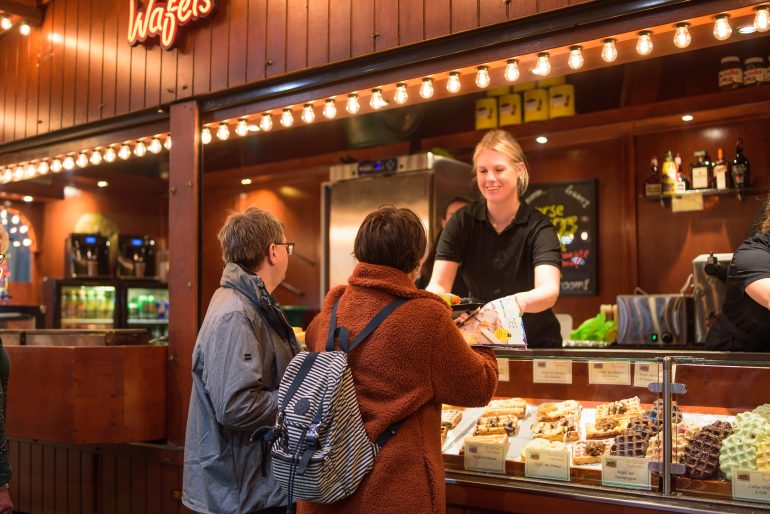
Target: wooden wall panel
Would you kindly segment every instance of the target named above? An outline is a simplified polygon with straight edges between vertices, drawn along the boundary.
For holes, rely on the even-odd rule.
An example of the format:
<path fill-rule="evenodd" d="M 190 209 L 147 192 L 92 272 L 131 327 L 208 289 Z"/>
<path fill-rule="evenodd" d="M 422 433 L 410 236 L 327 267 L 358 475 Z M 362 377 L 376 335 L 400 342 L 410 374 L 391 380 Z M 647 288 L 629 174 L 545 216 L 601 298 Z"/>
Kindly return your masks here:
<path fill-rule="evenodd" d="M 0 118 L 0 137 L 6 140 L 12 140 L 13 135 L 7 127 L 13 123 L 12 118 L 12 110 L 7 103 L 9 95 L 12 95 L 12 81 L 2 81 L 2 88 L 0 98 L 0 105 L 2 108 L 2 118 Z M 14 65 L 10 58 L 11 53 L 17 49 L 11 45 L 5 45 L 0 48 L 0 64 L 6 72 L 6 76 L 11 76 L 15 71 Z M 10 34 L 5 37 L 11 37 Z"/>
<path fill-rule="evenodd" d="M 128 2 L 120 2 L 118 9 L 117 42 L 117 57 L 116 90 L 115 115 L 120 115 L 129 112 L 130 108 L 130 88 L 132 61 L 132 50 L 127 41 L 126 28 L 128 25 Z"/>
<path fill-rule="evenodd" d="M 521 3 L 519 2 L 482 2 L 479 3 L 479 25 L 482 26 L 488 25 L 505 21 L 508 19 L 508 11 L 511 7 L 511 5 Z"/>
<path fill-rule="evenodd" d="M 329 15 L 329 62 L 334 62 L 344 60 L 350 58 L 352 54 L 351 47 L 351 18 L 352 0 L 333 0 L 333 6 L 330 4 Z"/>
<path fill-rule="evenodd" d="M 212 58 L 211 46 L 212 21 L 208 20 L 201 23 L 195 36 L 195 43 L 193 68 L 193 95 L 201 95 L 206 93 L 211 90 L 211 62 Z"/>
<path fill-rule="evenodd" d="M 351 56 L 354 57 L 370 54 L 374 49 L 374 35 L 375 31 L 374 8 L 374 0 L 354 0 L 351 5 Z"/>
<path fill-rule="evenodd" d="M 287 0 L 286 48 L 286 72 L 298 71 L 307 67 L 308 53 L 308 0 Z"/>
<path fill-rule="evenodd" d="M 246 45 L 248 28 L 248 0 L 240 0 L 229 3 L 229 46 L 228 69 L 228 84 L 238 85 L 246 82 L 247 47 Z"/>
<path fill-rule="evenodd" d="M 399 0 L 398 4 L 399 12 L 398 21 L 399 19 L 399 36 L 398 45 L 404 45 L 414 43 L 421 41 L 425 38 L 425 0 Z"/>
<path fill-rule="evenodd" d="M 76 58 L 75 67 L 75 82 L 74 119 L 72 125 L 80 125 L 88 121 L 90 90 L 90 79 L 92 72 L 90 58 L 91 48 L 92 12 L 92 0 L 79 0 L 77 5 L 78 9 Z"/>
<path fill-rule="evenodd" d="M 568 7 L 571 2 L 568 0 L 537 0 L 537 4 L 538 12 L 544 12 L 550 10 L 558 9 Z"/>
<path fill-rule="evenodd" d="M 178 85 L 178 74 L 182 74 L 179 64 L 179 50 L 176 48 L 170 51 L 161 51 L 160 86 L 160 104 L 166 105 L 172 102 L 178 98 L 180 85 Z M 179 44 L 187 44 L 186 38 L 181 38 L 184 40 Z M 147 108 L 153 107 L 152 103 L 148 102 Z M 185 74 L 185 79 L 189 79 L 190 75 Z M 187 87 L 190 88 L 188 83 Z"/>
<path fill-rule="evenodd" d="M 454 33 L 472 29 L 478 27 L 478 4 L 476 0 L 451 0 L 451 32 Z"/>
<path fill-rule="evenodd" d="M 247 71 L 246 82 L 252 82 L 265 78 L 266 69 L 267 21 L 267 10 L 268 4 L 267 0 L 248 0 L 248 18 L 247 45 Z"/>
<path fill-rule="evenodd" d="M 90 38 L 88 48 L 89 59 L 88 98 L 86 99 L 87 107 L 87 121 L 91 122 L 100 120 L 102 116 L 102 96 L 103 92 L 102 85 L 104 83 L 103 70 L 106 60 L 102 55 L 105 51 L 104 45 L 105 41 L 105 15 L 103 2 L 96 0 L 92 0 L 91 9 L 91 17 Z"/>
<path fill-rule="evenodd" d="M 18 49 L 18 63 L 17 70 L 15 75 L 17 92 L 15 100 L 15 112 L 12 112 L 14 121 L 13 137 L 16 139 L 21 139 L 25 137 L 26 127 L 26 112 L 28 88 L 27 83 L 29 75 L 29 63 L 28 59 L 29 45 L 29 38 L 20 38 L 20 43 Z"/>
<path fill-rule="evenodd" d="M 127 47 L 126 38 L 119 33 L 118 22 L 119 24 L 119 16 L 118 9 L 109 7 L 105 7 L 103 11 L 104 21 L 104 28 L 102 58 L 102 73 L 100 113 L 102 119 L 110 118 L 115 115 L 116 109 L 116 97 L 118 88 L 117 79 L 118 69 L 120 65 L 118 62 L 118 46 Z"/>
<path fill-rule="evenodd" d="M 138 45 L 131 48 L 131 64 L 129 70 L 130 87 L 129 90 L 129 111 L 133 112 L 144 109 L 145 105 L 145 96 L 147 55 L 147 51 L 142 45 Z"/>
<path fill-rule="evenodd" d="M 74 120 L 77 73 L 77 62 L 81 44 L 78 23 L 78 0 L 67 0 L 64 5 L 62 33 L 64 37 L 62 71 L 62 95 L 60 128 L 67 128 L 73 126 Z"/>
<path fill-rule="evenodd" d="M 212 54 L 211 63 L 211 80 L 210 87 L 211 91 L 219 91 L 228 88 L 228 72 L 229 50 L 230 41 L 229 36 L 231 2 L 223 2 L 218 4 L 217 15 L 212 19 L 211 42 L 211 50 Z"/>
<path fill-rule="evenodd" d="M 308 23 L 307 32 L 309 40 L 307 51 L 307 66 L 310 67 L 320 66 L 329 62 L 329 21 L 330 0 L 308 0 Z"/>
<path fill-rule="evenodd" d="M 287 13 L 287 0 L 267 0 L 267 13 L 266 64 L 265 77 L 272 77 L 286 73 L 286 43 L 287 35 L 286 31 Z"/>
<path fill-rule="evenodd" d="M 391 48 L 396 48 L 399 44 L 399 25 L 400 9 L 399 0 L 374 0 L 374 31 L 376 36 L 374 39 L 374 50 L 379 51 Z M 418 19 L 421 15 L 416 13 Z"/>
<path fill-rule="evenodd" d="M 173 59 L 173 53 L 163 50 L 160 45 L 155 44 L 146 48 L 145 52 L 146 56 L 146 70 L 145 81 L 144 102 L 146 107 L 157 106 L 161 104 L 161 94 L 160 96 L 162 61 L 163 57 L 167 54 L 169 60 Z M 175 73 L 175 66 L 173 66 L 173 73 Z"/>
<path fill-rule="evenodd" d="M 451 33 L 451 0 L 425 0 L 425 39 L 431 39 Z"/>

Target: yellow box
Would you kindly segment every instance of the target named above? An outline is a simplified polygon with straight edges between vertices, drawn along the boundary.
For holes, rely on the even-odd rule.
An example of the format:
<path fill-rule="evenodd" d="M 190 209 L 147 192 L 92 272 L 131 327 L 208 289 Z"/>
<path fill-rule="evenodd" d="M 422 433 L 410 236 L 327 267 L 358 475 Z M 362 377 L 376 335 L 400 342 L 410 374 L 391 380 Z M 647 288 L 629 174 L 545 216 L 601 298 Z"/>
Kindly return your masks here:
<path fill-rule="evenodd" d="M 497 97 L 509 94 L 511 89 L 510 86 L 505 86 L 503 87 L 494 88 L 487 90 L 486 95 L 488 97 Z"/>
<path fill-rule="evenodd" d="M 546 120 L 549 118 L 549 97 L 548 90 L 544 89 L 533 89 L 524 93 L 524 121 L 526 122 Z"/>
<path fill-rule="evenodd" d="M 533 82 L 526 82 L 528 83 L 514 84 L 513 87 L 513 91 L 514 93 L 519 92 L 524 92 L 530 90 L 535 89 L 537 83 Z"/>
<path fill-rule="evenodd" d="M 517 125 L 522 123 L 522 104 L 521 95 L 515 93 L 498 97 L 499 126 Z"/>
<path fill-rule="evenodd" d="M 551 118 L 573 116 L 575 113 L 575 109 L 574 86 L 570 84 L 563 84 L 555 86 L 549 88 L 549 114 Z"/>
<path fill-rule="evenodd" d="M 498 125 L 497 98 L 481 98 L 476 101 L 475 120 L 475 126 L 476 130 L 496 128 Z"/>
<path fill-rule="evenodd" d="M 546 89 L 553 86 L 561 85 L 566 83 L 566 76 L 558 76 L 556 77 L 552 77 L 544 79 L 537 80 L 536 83 L 538 88 L 542 88 Z"/>

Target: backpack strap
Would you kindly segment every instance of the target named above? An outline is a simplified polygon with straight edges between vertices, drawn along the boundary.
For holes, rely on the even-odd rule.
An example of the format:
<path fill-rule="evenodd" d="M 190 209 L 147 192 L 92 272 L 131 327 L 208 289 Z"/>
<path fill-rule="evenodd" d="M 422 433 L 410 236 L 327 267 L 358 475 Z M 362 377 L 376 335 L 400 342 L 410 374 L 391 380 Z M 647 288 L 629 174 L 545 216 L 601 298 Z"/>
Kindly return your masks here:
<path fill-rule="evenodd" d="M 329 327 L 329 333 L 325 349 L 327 351 L 334 351 L 334 340 L 336 336 L 339 336 L 340 347 L 344 352 L 349 353 L 365 339 L 396 309 L 410 299 L 406 298 L 396 298 L 379 311 L 367 324 L 362 331 L 352 342 L 348 343 L 349 332 L 345 327 L 336 327 L 336 313 L 340 298 L 338 298 L 332 310 Z"/>
<path fill-rule="evenodd" d="M 310 369 L 318 356 L 318 353 L 311 352 L 307 352 L 303 361 L 284 397 L 284 400 L 282 404 L 279 408 L 280 411 L 284 410 L 289 402 L 300 386 L 303 380 L 307 375 Z"/>

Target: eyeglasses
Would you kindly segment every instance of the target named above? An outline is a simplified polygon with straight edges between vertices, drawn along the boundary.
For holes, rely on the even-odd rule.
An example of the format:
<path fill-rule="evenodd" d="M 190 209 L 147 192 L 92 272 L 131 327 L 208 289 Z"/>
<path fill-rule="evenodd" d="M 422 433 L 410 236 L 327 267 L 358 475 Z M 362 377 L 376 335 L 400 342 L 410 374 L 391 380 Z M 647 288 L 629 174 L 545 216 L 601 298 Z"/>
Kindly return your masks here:
<path fill-rule="evenodd" d="M 286 246 L 287 254 L 289 256 L 290 256 L 294 253 L 294 249 L 295 243 L 291 242 L 286 242 L 288 243 L 274 243 L 277 245 L 281 245 Z M 1 260 L 0 263 L 2 262 Z"/>

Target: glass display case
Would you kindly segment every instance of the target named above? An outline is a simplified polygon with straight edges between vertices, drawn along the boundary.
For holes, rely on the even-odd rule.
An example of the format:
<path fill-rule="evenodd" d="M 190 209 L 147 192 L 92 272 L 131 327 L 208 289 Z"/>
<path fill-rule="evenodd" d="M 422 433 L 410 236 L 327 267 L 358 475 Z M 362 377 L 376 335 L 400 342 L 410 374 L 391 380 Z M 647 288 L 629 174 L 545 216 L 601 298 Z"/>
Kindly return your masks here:
<path fill-rule="evenodd" d="M 63 280 L 45 280 L 43 288 L 44 303 L 47 307 L 46 316 L 46 325 L 50 328 L 75 329 L 103 329 L 114 328 L 118 326 L 117 315 L 119 311 L 117 285 L 109 280 L 89 279 L 65 279 Z"/>
<path fill-rule="evenodd" d="M 538 350 L 519 352 L 497 352 L 500 375 L 495 398 L 485 408 L 442 407 L 442 449 L 448 484 L 448 506 L 459 496 L 451 493 L 451 486 L 480 487 L 481 494 L 465 492 L 462 506 L 520 512 L 502 500 L 513 489 L 521 488 L 523 493 L 631 506 L 649 509 L 651 504 L 703 512 L 737 512 L 770 509 L 770 359 L 763 355 L 684 352 L 669 356 L 655 351 Z M 495 489 L 499 492 L 498 500 L 482 503 Z"/>
<path fill-rule="evenodd" d="M 127 328 L 146 328 L 152 339 L 168 336 L 168 320 L 169 296 L 167 286 L 158 283 L 153 284 L 128 284 L 124 285 L 126 309 L 124 313 L 125 319 L 123 325 Z"/>

